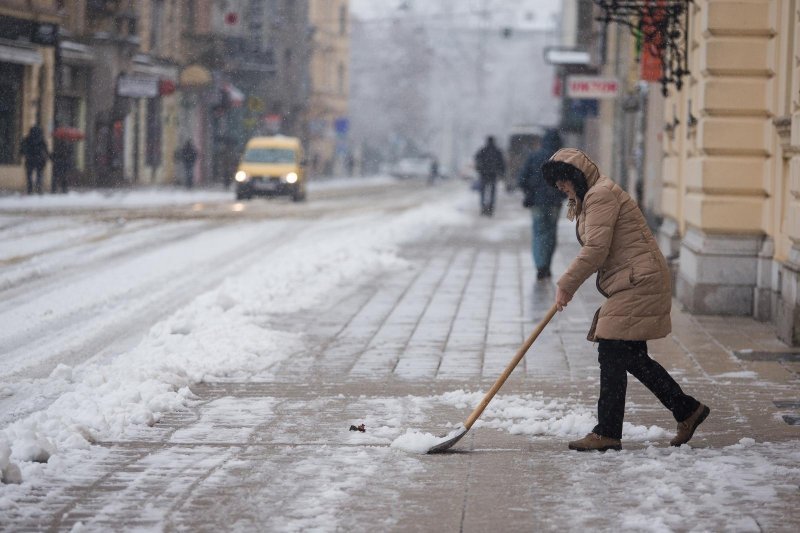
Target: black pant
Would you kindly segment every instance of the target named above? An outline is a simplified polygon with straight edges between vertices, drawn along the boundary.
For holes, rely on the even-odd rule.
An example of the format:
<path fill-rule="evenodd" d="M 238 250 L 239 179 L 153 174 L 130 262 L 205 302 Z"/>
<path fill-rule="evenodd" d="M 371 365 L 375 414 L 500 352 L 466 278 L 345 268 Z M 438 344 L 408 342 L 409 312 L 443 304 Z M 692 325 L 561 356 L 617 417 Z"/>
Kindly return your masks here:
<path fill-rule="evenodd" d="M 67 193 L 67 178 L 68 170 L 65 168 L 59 168 L 56 164 L 53 167 L 51 187 L 51 191 L 54 195 L 60 187 L 62 193 Z"/>
<path fill-rule="evenodd" d="M 194 163 L 187 162 L 184 164 L 185 170 L 185 185 L 187 189 L 191 189 L 193 187 L 194 175 Z"/>
<path fill-rule="evenodd" d="M 26 165 L 27 193 L 31 195 L 34 191 L 39 194 L 42 194 L 42 181 L 43 167 L 31 166 Z M 36 173 L 35 181 L 34 183 L 33 174 Z"/>
<path fill-rule="evenodd" d="M 495 199 L 496 181 L 494 177 L 481 176 L 480 181 L 480 193 L 481 213 L 485 215 L 491 215 L 493 214 Z"/>
<path fill-rule="evenodd" d="M 598 349 L 601 374 L 600 381 L 600 396 L 598 402 L 598 424 L 592 431 L 599 435 L 616 439 L 621 439 L 627 384 L 627 372 L 629 372 L 650 390 L 673 415 L 677 422 L 688 418 L 700 404 L 697 400 L 683 393 L 680 387 L 661 365 L 648 356 L 646 341 L 604 340 L 600 339 Z"/>

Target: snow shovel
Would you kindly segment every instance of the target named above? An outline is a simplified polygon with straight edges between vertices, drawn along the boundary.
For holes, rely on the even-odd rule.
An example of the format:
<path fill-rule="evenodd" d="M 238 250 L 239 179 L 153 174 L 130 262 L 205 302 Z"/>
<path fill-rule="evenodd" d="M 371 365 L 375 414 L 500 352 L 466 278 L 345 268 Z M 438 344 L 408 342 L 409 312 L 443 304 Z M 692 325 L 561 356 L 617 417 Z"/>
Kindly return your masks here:
<path fill-rule="evenodd" d="M 491 388 L 485 395 L 479 404 L 472 412 L 464 423 L 464 424 L 446 436 L 441 438 L 445 441 L 436 444 L 425 453 L 431 454 L 440 453 L 446 451 L 462 438 L 469 430 L 485 409 L 520 361 L 525 355 L 540 334 L 553 317 L 557 311 L 556 305 L 554 304 L 527 339 L 523 345 L 519 348 L 515 356 Z"/>

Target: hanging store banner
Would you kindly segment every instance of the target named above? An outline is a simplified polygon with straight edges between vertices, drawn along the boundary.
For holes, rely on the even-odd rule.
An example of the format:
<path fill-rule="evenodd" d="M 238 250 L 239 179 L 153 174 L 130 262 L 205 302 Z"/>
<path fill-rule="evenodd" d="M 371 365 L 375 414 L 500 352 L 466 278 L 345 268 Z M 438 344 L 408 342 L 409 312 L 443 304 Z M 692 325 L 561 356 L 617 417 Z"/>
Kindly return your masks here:
<path fill-rule="evenodd" d="M 619 82 L 616 78 L 610 77 L 584 76 L 568 76 L 566 84 L 566 94 L 568 98 L 577 99 L 605 99 L 614 98 L 618 95 L 620 86 Z"/>
<path fill-rule="evenodd" d="M 664 50 L 664 33 L 667 29 L 665 25 L 666 12 L 664 6 L 664 0 L 658 0 L 657 6 L 646 13 L 642 19 L 642 31 L 637 38 L 640 49 L 640 79 L 645 81 L 660 82 L 663 76 L 663 68 L 660 50 Z"/>

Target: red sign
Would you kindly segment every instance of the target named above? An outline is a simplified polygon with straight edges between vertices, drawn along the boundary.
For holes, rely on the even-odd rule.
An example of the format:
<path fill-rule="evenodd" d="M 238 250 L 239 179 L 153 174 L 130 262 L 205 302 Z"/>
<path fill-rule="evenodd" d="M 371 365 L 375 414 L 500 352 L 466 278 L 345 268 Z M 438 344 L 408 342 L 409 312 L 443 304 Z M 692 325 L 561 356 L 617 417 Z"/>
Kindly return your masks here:
<path fill-rule="evenodd" d="M 567 92 L 566 90 L 567 97 L 574 99 L 595 99 L 612 98 L 616 97 L 619 91 L 619 82 L 616 78 L 608 77 L 584 76 L 568 76 L 566 84 Z"/>
<path fill-rule="evenodd" d="M 658 0 L 657 5 L 648 7 L 649 11 L 642 18 L 642 25 L 643 34 L 641 46 L 640 69 L 640 79 L 647 81 L 659 81 L 662 77 L 662 64 L 659 49 L 662 48 L 664 37 L 662 30 L 664 26 L 665 13 L 663 0 Z"/>

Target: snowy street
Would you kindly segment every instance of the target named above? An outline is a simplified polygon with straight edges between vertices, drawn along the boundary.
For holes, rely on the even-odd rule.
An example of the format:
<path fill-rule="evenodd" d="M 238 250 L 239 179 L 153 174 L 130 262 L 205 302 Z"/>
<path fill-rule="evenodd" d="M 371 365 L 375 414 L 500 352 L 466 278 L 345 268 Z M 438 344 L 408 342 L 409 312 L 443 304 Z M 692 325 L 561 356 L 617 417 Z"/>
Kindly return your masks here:
<path fill-rule="evenodd" d="M 425 433 L 444 435 L 465 419 L 554 300 L 554 281 L 536 282 L 530 255 L 530 216 L 518 196 L 499 191 L 497 217 L 479 217 L 476 196 L 463 181 L 424 186 L 423 182 L 376 179 L 313 184 L 305 204 L 276 199 L 234 203 L 231 193 L 167 191 L 0 198 L 0 468 L 22 481 L 0 485 L 0 531 L 109 531 L 524 531 L 620 530 L 643 531 L 796 531 L 800 472 L 800 359 L 776 338 L 770 326 L 747 318 L 691 316 L 673 304 L 673 334 L 648 344 L 652 353 L 690 393 L 708 403 L 713 412 L 688 446 L 669 448 L 675 425 L 668 412 L 635 380 L 630 381 L 622 451 L 583 455 L 566 449 L 566 442 L 593 429 L 598 388 L 597 348 L 584 337 L 601 297 L 588 281 L 565 311 L 555 317 L 472 430 L 446 456 L 417 455 L 400 443 L 419 441 Z M 563 219 L 553 271 L 558 277 L 578 250 L 573 226 Z"/>

